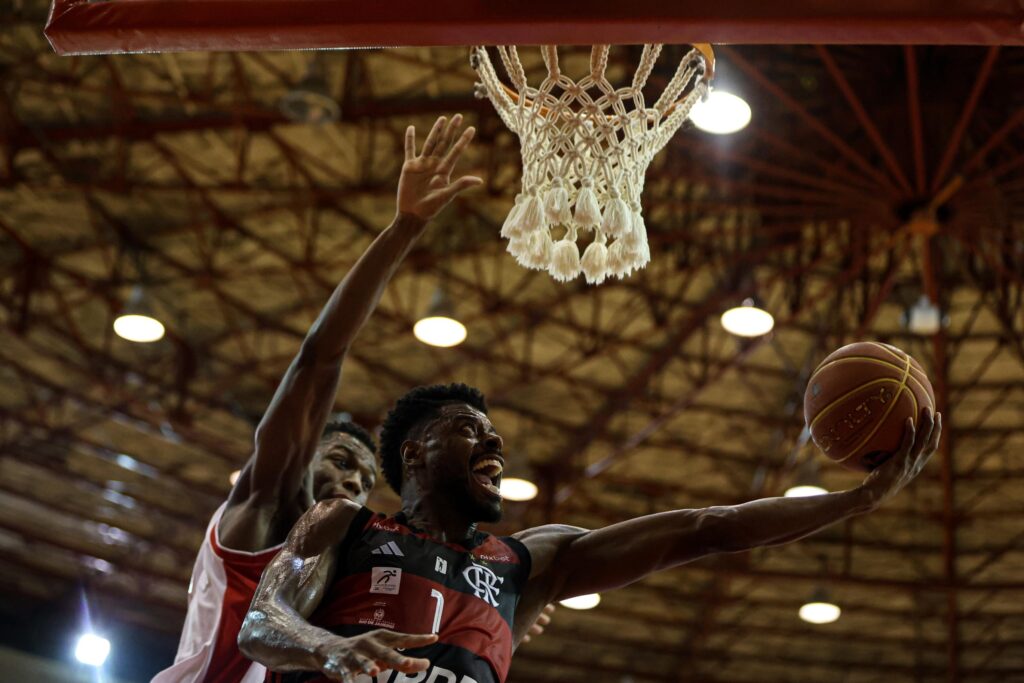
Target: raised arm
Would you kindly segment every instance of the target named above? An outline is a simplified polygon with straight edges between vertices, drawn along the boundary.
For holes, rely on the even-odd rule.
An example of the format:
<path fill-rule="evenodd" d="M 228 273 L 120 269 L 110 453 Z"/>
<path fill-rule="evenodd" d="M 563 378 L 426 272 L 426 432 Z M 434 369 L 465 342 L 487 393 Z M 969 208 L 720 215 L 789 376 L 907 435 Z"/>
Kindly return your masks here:
<path fill-rule="evenodd" d="M 428 660 L 405 657 L 396 652 L 396 648 L 421 647 L 437 641 L 434 635 L 413 636 L 384 630 L 375 630 L 353 638 L 343 638 L 310 624 L 307 619 L 316 609 L 332 579 L 339 558 L 336 551 L 359 510 L 358 505 L 342 500 L 332 500 L 318 503 L 303 516 L 292 530 L 282 550 L 266 569 L 238 636 L 239 648 L 245 655 L 275 671 L 319 671 L 332 680 L 351 683 L 355 674 L 375 676 L 385 668 L 409 673 L 421 671 L 429 666 Z"/>
<path fill-rule="evenodd" d="M 439 118 L 430 132 L 420 153 L 416 153 L 414 127 L 406 130 L 405 155 L 397 192 L 397 213 L 393 222 L 378 236 L 333 292 L 286 372 L 256 431 L 254 453 L 232 492 L 220 529 L 220 540 L 229 547 L 241 550 L 259 550 L 280 541 L 268 537 L 280 506 L 296 498 L 336 397 L 344 355 L 377 305 L 388 282 L 428 222 L 459 193 L 483 182 L 478 178 L 469 176 L 452 179 L 453 168 L 474 134 L 473 127 L 458 135 L 463 117 L 457 115 L 450 120 Z"/>
<path fill-rule="evenodd" d="M 594 531 L 562 526 L 549 526 L 528 530 L 518 535 L 534 557 L 531 578 L 516 620 L 527 624 L 546 602 L 624 586 L 656 571 L 667 569 L 711 554 L 737 552 L 791 542 L 809 535 L 846 518 L 871 511 L 907 485 L 919 473 L 937 447 L 941 432 L 941 415 L 935 421 L 927 411 L 922 415 L 920 439 L 915 440 L 913 421 L 908 421 L 901 450 L 867 477 L 860 486 L 852 490 L 803 498 L 766 498 L 738 505 L 674 511 L 637 518 Z"/>

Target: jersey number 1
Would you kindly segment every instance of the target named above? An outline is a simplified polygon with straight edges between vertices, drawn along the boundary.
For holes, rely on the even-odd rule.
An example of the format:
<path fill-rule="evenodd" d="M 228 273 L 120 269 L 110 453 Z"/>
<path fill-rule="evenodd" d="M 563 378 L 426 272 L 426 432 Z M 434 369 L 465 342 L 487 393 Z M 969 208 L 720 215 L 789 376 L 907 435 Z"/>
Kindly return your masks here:
<path fill-rule="evenodd" d="M 431 589 L 431 597 L 435 599 L 436 602 L 432 628 L 431 633 L 435 634 L 439 633 L 444 603 L 444 597 L 441 592 L 435 589 Z"/>

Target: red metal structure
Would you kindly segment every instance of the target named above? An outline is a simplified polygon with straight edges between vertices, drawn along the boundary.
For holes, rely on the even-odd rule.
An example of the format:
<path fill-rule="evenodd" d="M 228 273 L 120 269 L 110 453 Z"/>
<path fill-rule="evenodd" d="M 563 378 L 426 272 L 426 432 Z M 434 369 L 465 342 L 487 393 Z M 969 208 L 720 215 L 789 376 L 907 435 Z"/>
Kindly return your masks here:
<path fill-rule="evenodd" d="M 49 610 L 87 583 L 96 613 L 175 638 L 186 597 L 191 560 L 206 520 L 251 448 L 253 426 L 324 297 L 393 212 L 393 186 L 404 126 L 461 110 L 480 131 L 468 163 L 488 177 L 488 188 L 456 205 L 411 254 L 349 358 L 338 407 L 376 427 L 395 397 L 415 384 L 462 379 L 485 389 L 511 456 L 529 462 L 542 494 L 534 503 L 510 507 L 509 527 L 554 520 L 588 527 L 663 509 L 721 504 L 781 493 L 811 463 L 832 490 L 857 481 L 798 443 L 806 376 L 832 348 L 865 336 L 900 345 L 926 365 L 945 413 L 946 439 L 918 483 L 886 507 L 793 546 L 698 563 L 607 595 L 591 613 L 560 612 L 549 633 L 516 653 L 510 681 L 781 683 L 1000 683 L 1024 678 L 1024 80 L 1020 6 L 1010 3 L 899 3 L 899 9 L 862 6 L 844 20 L 795 21 L 807 3 L 715 24 L 739 40 L 818 43 L 717 47 L 719 82 L 751 102 L 751 126 L 728 138 L 682 129 L 648 171 L 644 205 L 654 256 L 644 273 L 594 288 L 524 271 L 505 254 L 497 234 L 519 185 L 518 145 L 487 103 L 472 98 L 474 75 L 461 48 L 295 52 L 211 52 L 58 57 L 42 33 L 49 3 L 27 0 L 0 6 L 0 565 L 0 605 L 23 604 L 22 614 Z M 81 18 L 153 8 L 147 1 L 59 4 L 48 36 L 66 50 L 99 51 L 187 47 L 171 30 L 162 41 Z M 470 334 L 465 344 L 448 350 L 425 348 L 409 332 L 443 279 Z M 317 126 L 288 121 L 278 104 L 309 75 L 314 62 L 341 111 L 340 122 Z M 131 345 L 111 333 L 111 320 L 139 282 L 170 333 L 154 346 Z M 741 343 L 718 325 L 722 309 L 756 292 L 777 318 L 773 336 Z M 798 606 L 823 582 L 844 611 L 836 624 L 815 628 L 796 619 Z M 901 318 L 924 293 L 950 318 L 936 335 L 918 337 Z M 422 7 L 402 16 L 405 42 L 441 20 Z M 610 73 L 635 70 L 637 49 L 613 48 Z M 560 36 L 569 24 L 539 25 L 520 43 Z M 532 3 L 506 25 L 566 10 Z M 587 6 L 594 28 L 617 29 L 598 3 Z M 203 35 L 222 42 L 235 17 Z M 485 35 L 453 32 L 450 42 L 472 42 Z M 931 42 L 990 43 L 966 47 L 911 44 Z M 893 46 L 824 45 L 876 40 Z M 633 26 L 652 29 L 653 9 Z"/>
<path fill-rule="evenodd" d="M 328 0 L 55 0 L 46 28 L 47 37 L 59 55 L 194 50 L 257 50 L 487 44 L 619 44 L 666 43 L 825 44 L 945 44 L 1024 45 L 1024 8 L 1014 0 L 977 0 L 849 3 L 843 0 L 804 0 L 775 3 L 750 1 L 688 2 L 602 0 L 584 3 L 523 0 L 507 3 L 460 0 L 455 2 Z"/>

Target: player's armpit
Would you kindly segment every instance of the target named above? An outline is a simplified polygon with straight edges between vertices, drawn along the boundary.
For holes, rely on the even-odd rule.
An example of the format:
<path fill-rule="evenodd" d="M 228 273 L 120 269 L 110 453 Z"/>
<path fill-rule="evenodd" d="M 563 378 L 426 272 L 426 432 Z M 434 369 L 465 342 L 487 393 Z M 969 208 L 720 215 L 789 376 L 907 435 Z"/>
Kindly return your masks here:
<path fill-rule="evenodd" d="M 565 525 L 548 525 L 524 530 L 513 536 L 525 545 L 530 553 L 531 565 L 531 575 L 525 587 L 516 610 L 514 622 L 515 626 L 514 641 L 518 645 L 528 633 L 531 626 L 535 624 L 547 605 L 555 600 L 562 590 L 564 576 L 556 570 L 559 565 L 559 558 L 573 540 L 587 533 L 586 529 Z"/>

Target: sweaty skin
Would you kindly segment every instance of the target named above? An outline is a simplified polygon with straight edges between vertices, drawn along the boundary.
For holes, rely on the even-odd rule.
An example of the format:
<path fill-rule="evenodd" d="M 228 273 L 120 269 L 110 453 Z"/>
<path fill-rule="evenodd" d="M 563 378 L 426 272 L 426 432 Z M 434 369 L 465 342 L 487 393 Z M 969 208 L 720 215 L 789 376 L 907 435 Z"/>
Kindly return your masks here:
<path fill-rule="evenodd" d="M 514 640 L 518 646 L 549 602 L 628 585 L 650 574 L 714 554 L 738 552 L 795 541 L 842 520 L 874 510 L 914 480 L 937 447 L 941 432 L 941 417 L 924 410 L 916 424 L 908 419 L 900 451 L 852 490 L 802 498 L 767 498 L 738 505 L 671 511 L 640 517 L 595 530 L 563 525 L 546 525 L 515 534 L 532 555 L 531 574 L 516 610 Z M 358 674 L 375 675 L 384 668 L 411 673 L 425 670 L 430 662 L 401 655 L 396 649 L 429 645 L 437 636 L 374 631 L 346 639 L 309 624 L 307 619 L 319 605 L 336 572 L 338 543 L 344 538 L 359 507 L 344 501 L 327 501 L 314 506 L 294 528 L 277 558 L 267 567 L 239 637 L 239 645 L 248 656 L 275 671 L 319 671 L 332 680 L 351 683 Z M 504 463 L 503 442 L 487 416 L 469 405 L 455 404 L 442 407 L 437 417 L 410 434 L 400 449 L 403 467 L 402 510 L 410 523 L 439 542 L 461 542 L 473 533 L 479 521 L 496 521 L 501 515 L 501 499 L 491 489 L 500 483 L 500 472 L 492 480 L 474 475 L 473 465 L 488 457 Z"/>
<path fill-rule="evenodd" d="M 551 524 L 515 534 L 529 549 L 532 559 L 531 576 L 516 612 L 514 639 L 518 644 L 549 602 L 624 586 L 653 573 L 713 554 L 738 552 L 795 541 L 844 519 L 872 511 L 914 479 L 936 449 L 941 433 L 941 416 L 935 421 L 927 410 L 920 417 L 921 435 L 916 439 L 914 423 L 908 420 L 901 450 L 855 489 L 805 498 L 767 498 L 738 505 L 666 512 L 633 519 L 597 530 Z M 295 528 L 277 558 L 266 569 L 238 643 L 247 655 L 276 671 L 319 671 L 333 680 L 351 683 L 358 672 L 373 675 L 386 668 L 411 673 L 427 669 L 429 661 L 404 657 L 394 649 L 430 645 L 436 636 L 373 631 L 353 639 L 340 637 L 307 623 L 331 583 L 337 566 L 336 549 L 359 507 L 343 501 L 328 501 L 314 506 Z M 413 525 L 442 542 L 459 541 L 473 532 L 477 519 L 454 513 L 450 502 L 436 495 L 428 471 L 451 472 L 492 451 L 497 437 L 487 417 L 469 406 L 446 406 L 420 439 L 403 444 L 405 482 L 402 493 L 402 510 Z M 467 420 L 451 420 L 453 414 L 476 416 L 466 428 Z M 480 494 L 469 489 L 471 482 L 462 495 L 468 498 Z"/>

